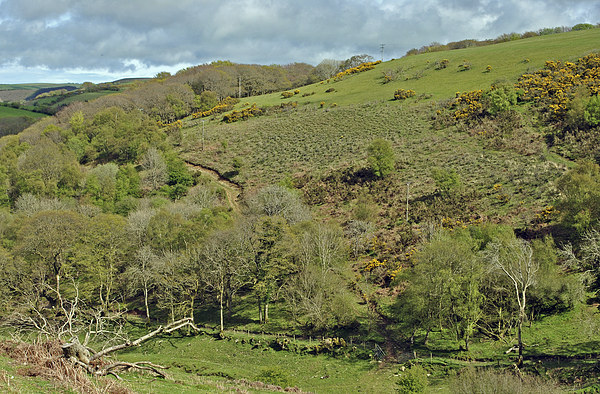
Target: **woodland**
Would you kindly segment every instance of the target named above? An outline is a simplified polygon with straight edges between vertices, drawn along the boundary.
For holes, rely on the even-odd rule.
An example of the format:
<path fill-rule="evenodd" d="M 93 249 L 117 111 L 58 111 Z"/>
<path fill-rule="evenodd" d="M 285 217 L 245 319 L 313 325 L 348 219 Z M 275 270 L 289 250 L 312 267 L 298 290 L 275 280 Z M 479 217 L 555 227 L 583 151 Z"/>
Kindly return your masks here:
<path fill-rule="evenodd" d="M 264 66 L 219 61 L 112 87 L 90 84 L 40 97 L 68 97 L 54 114 L 3 133 L 0 146 L 0 388 L 20 392 L 55 391 L 100 392 L 226 391 L 367 392 L 490 392 L 551 392 L 600 389 L 597 343 L 600 330 L 597 292 L 600 288 L 600 97 L 600 28 L 585 24 L 507 36 L 483 43 L 470 40 L 412 50 L 403 58 L 382 62 L 361 54 L 342 61 L 327 59 L 315 67 L 304 63 Z M 76 100 L 76 96 L 103 89 L 107 91 L 92 100 Z M 10 106 L 23 110 L 34 105 L 26 100 Z"/>

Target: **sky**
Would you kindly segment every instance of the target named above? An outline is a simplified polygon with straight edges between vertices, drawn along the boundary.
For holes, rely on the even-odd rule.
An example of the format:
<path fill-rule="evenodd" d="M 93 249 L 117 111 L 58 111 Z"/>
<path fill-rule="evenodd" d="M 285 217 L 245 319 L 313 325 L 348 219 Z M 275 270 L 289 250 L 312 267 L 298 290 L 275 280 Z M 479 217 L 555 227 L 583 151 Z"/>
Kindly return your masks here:
<path fill-rule="evenodd" d="M 0 83 L 61 82 L 103 82 L 130 77 L 151 77 L 162 71 L 175 72 L 183 68 L 219 60 L 253 64 L 285 64 L 303 62 L 316 65 L 325 58 L 343 60 L 358 54 L 368 54 L 380 60 L 382 43 L 384 60 L 401 57 L 410 49 L 436 42 L 444 43 L 466 39 L 483 39 L 494 38 L 504 33 L 534 31 L 547 27 L 572 26 L 578 23 L 600 23 L 600 1 L 596 0 L 174 0 L 0 0 Z"/>

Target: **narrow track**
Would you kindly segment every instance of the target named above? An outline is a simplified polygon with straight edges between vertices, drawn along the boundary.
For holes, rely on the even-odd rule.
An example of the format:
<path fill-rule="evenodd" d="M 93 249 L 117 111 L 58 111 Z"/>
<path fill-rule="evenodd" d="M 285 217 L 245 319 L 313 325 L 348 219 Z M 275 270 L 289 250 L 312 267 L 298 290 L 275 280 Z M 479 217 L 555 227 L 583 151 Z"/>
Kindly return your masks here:
<path fill-rule="evenodd" d="M 241 185 L 222 176 L 217 170 L 191 162 L 187 160 L 184 160 L 185 164 L 190 170 L 201 173 L 208 176 L 214 180 L 224 188 L 229 206 L 231 207 L 233 211 L 238 213 L 241 212 L 239 201 L 243 193 L 243 189 Z"/>

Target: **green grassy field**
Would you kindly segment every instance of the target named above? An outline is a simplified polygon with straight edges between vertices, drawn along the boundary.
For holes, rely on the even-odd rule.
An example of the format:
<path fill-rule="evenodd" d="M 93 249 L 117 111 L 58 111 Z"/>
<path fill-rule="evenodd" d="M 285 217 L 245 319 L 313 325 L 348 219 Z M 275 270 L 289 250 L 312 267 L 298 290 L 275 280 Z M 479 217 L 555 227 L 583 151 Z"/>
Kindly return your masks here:
<path fill-rule="evenodd" d="M 47 116 L 44 114 L 34 112 L 25 110 L 8 107 L 0 106 L 0 118 L 15 117 L 23 117 L 42 118 Z"/>
<path fill-rule="evenodd" d="M 436 100 L 454 97 L 457 91 L 468 91 L 487 88 L 496 81 L 503 80 L 515 81 L 522 73 L 542 68 L 547 60 L 574 60 L 589 53 L 600 51 L 600 28 L 583 31 L 575 31 L 567 33 L 535 37 L 487 46 L 448 51 L 427 53 L 384 62 L 378 65 L 372 70 L 347 77 L 337 83 L 333 81 L 314 84 L 299 88 L 300 93 L 288 99 L 283 99 L 279 93 L 247 98 L 242 98 L 241 106 L 246 103 L 255 103 L 259 106 L 279 104 L 288 101 L 296 101 L 300 104 L 318 104 L 323 100 L 326 106 L 352 104 L 391 100 L 395 90 L 401 88 L 414 90 L 417 97 L 422 94 L 427 94 Z M 398 78 L 394 81 L 383 84 L 383 72 L 388 70 L 398 71 Z M 443 59 L 450 60 L 446 69 L 435 70 L 435 62 Z M 460 71 L 458 66 L 465 61 L 471 63 L 471 69 L 467 71 Z M 485 71 L 488 64 L 493 68 L 490 72 Z M 336 90 L 330 93 L 324 92 L 332 87 Z M 314 95 L 302 97 L 303 93 L 314 93 Z"/>

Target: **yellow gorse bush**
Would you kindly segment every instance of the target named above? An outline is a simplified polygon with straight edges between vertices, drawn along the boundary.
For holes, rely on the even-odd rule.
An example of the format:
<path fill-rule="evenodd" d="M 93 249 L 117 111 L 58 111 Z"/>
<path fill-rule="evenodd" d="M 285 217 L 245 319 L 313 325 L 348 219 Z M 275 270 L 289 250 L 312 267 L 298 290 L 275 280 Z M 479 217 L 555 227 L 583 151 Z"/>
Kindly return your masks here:
<path fill-rule="evenodd" d="M 381 63 L 381 60 L 377 60 L 379 61 L 369 62 L 363 63 L 355 67 L 350 68 L 340 72 L 334 76 L 334 81 L 337 81 L 342 79 L 346 76 L 353 74 L 362 72 L 367 71 L 373 69 L 376 65 Z"/>
<path fill-rule="evenodd" d="M 454 112 L 454 119 L 459 120 L 474 117 L 478 115 L 482 112 L 483 108 L 483 104 L 481 102 L 483 95 L 483 90 L 478 90 L 469 92 L 461 93 L 457 93 L 457 97 L 453 105 L 459 108 Z"/>
<path fill-rule="evenodd" d="M 600 54 L 591 54 L 579 59 L 575 62 L 547 61 L 544 68 L 533 73 L 522 75 L 515 86 L 521 93 L 521 99 L 525 101 L 532 101 L 545 104 L 552 118 L 559 119 L 563 118 L 567 111 L 569 101 L 574 97 L 576 89 L 581 86 L 587 87 L 591 96 L 600 93 Z"/>
<path fill-rule="evenodd" d="M 408 89 L 408 90 L 401 89 L 397 89 L 394 94 L 394 99 L 398 100 L 402 100 L 415 96 L 416 92 L 413 90 Z"/>

